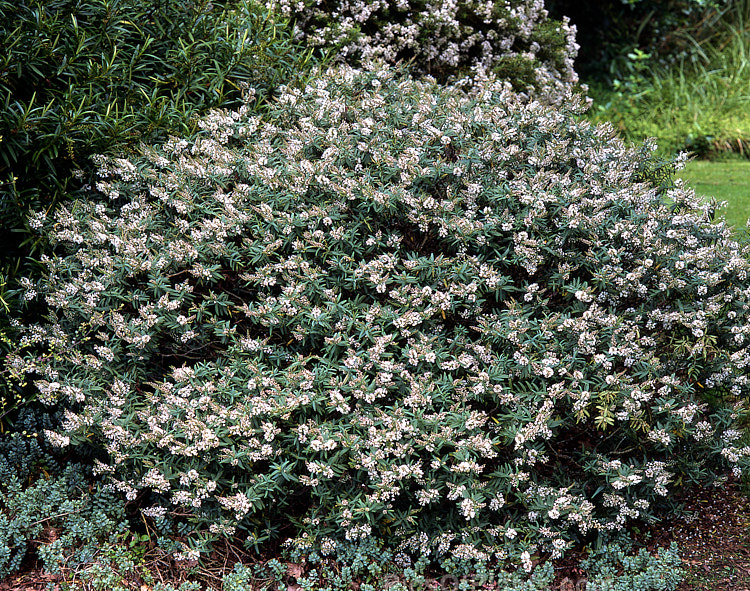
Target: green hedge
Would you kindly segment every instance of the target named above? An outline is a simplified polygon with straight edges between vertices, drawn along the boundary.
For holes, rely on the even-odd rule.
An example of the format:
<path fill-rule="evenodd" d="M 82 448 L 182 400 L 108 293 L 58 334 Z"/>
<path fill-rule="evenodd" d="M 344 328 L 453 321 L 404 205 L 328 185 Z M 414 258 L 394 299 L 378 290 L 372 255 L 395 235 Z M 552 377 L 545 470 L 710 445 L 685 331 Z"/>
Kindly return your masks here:
<path fill-rule="evenodd" d="M 0 213 L 4 224 L 17 229 L 28 205 L 46 208 L 75 190 L 74 171 L 88 168 L 90 154 L 133 150 L 141 142 L 149 143 L 165 138 L 167 133 L 187 134 L 194 130 L 194 115 L 217 105 L 238 105 L 243 83 L 257 88 L 261 94 L 294 77 L 303 67 L 306 57 L 290 39 L 283 26 L 277 25 L 260 6 L 245 2 L 110 0 L 5 0 L 0 3 L 0 44 L 4 49 L 0 59 L 0 178 L 3 192 Z"/>

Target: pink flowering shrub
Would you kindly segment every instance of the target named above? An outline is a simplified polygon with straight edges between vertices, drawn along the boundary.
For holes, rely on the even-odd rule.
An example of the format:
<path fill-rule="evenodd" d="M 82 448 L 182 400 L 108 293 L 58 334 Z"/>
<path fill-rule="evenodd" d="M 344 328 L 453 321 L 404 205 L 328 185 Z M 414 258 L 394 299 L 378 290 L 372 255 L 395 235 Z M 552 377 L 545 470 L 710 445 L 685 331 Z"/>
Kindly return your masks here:
<path fill-rule="evenodd" d="M 24 330 L 23 349 L 8 358 L 8 369 L 33 380 L 42 401 L 66 408 L 63 424 L 46 436 L 58 445 L 88 446 L 97 457 L 97 470 L 149 517 L 187 522 L 196 547 L 215 535 L 238 535 L 257 545 L 279 536 L 300 551 L 335 552 L 338 542 L 376 538 L 407 554 L 507 561 L 530 570 L 535 556 L 558 557 L 577 540 L 621 530 L 633 519 L 653 519 L 677 486 L 747 469 L 749 452 L 737 428 L 749 387 L 747 378 L 750 286 L 747 251 L 687 188 L 660 189 L 649 154 L 624 147 L 611 130 L 579 120 L 580 100 L 570 95 L 561 109 L 521 100 L 501 81 L 478 82 L 472 93 L 413 79 L 385 66 L 362 72 L 344 67 L 318 74 L 305 89 L 285 88 L 267 115 L 217 111 L 201 121 L 201 136 L 172 140 L 131 160 L 101 159 L 99 181 L 88 200 L 30 220 L 56 243 L 56 254 L 41 261 L 47 271 L 39 283 L 27 282 L 25 297 L 48 306 L 47 319 Z"/>
<path fill-rule="evenodd" d="M 298 36 L 314 47 L 335 48 L 339 58 L 353 64 L 374 59 L 395 63 L 400 60 L 411 60 L 418 71 L 429 73 L 440 78 L 467 72 L 472 67 L 481 71 L 494 70 L 499 76 L 512 82 L 517 89 L 532 91 L 553 100 L 559 100 L 566 89 L 579 80 L 572 66 L 578 49 L 575 39 L 575 29 L 566 18 L 561 22 L 550 20 L 542 0 L 416 0 L 334 0 L 269 0 L 265 6 L 281 13 L 284 17 L 294 19 Z"/>

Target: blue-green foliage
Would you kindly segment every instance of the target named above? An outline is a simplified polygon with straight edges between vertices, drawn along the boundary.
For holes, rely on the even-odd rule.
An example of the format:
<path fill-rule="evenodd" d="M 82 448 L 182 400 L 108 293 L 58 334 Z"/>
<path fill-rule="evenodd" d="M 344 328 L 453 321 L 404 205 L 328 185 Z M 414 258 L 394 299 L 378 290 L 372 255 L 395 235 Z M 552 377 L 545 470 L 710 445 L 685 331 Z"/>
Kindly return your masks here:
<path fill-rule="evenodd" d="M 378 544 L 341 544 L 333 556 L 308 564 L 304 574 L 299 563 L 300 556 L 287 556 L 299 570 L 295 580 L 302 588 L 312 591 L 347 591 L 355 581 L 362 588 L 421 591 L 440 589 L 475 589 L 487 588 L 505 591 L 548 591 L 556 589 L 585 589 L 589 591 L 673 591 L 683 578 L 683 571 L 675 542 L 669 548 L 659 547 L 652 555 L 644 547 L 635 551 L 632 542 L 627 537 L 618 536 L 619 540 L 592 552 L 578 564 L 578 577 L 560 577 L 551 562 L 540 563 L 529 575 L 522 570 L 508 571 L 485 563 L 445 560 L 438 569 L 428 569 L 428 561 L 423 558 L 411 565 L 395 560 L 389 552 L 378 556 Z M 252 566 L 239 563 L 223 579 L 222 591 L 246 591 L 261 582 L 271 588 L 275 584 L 289 583 L 289 563 L 273 559 L 265 563 Z"/>
<path fill-rule="evenodd" d="M 99 543 L 125 531 L 125 515 L 123 502 L 114 494 L 101 488 L 90 489 L 90 481 L 85 478 L 85 468 L 77 464 L 62 465 L 32 433 L 17 432 L 0 438 L 0 579 L 16 571 L 28 553 L 35 550 L 48 572 L 56 572 L 60 566 L 89 561 L 97 551 Z"/>
<path fill-rule="evenodd" d="M 586 589 L 590 591 L 673 591 L 683 578 L 683 570 L 676 543 L 672 542 L 669 548 L 659 548 L 655 556 L 642 547 L 637 553 L 629 553 L 629 545 L 612 544 L 597 551 L 581 562 L 580 568 L 587 572 L 588 580 Z"/>

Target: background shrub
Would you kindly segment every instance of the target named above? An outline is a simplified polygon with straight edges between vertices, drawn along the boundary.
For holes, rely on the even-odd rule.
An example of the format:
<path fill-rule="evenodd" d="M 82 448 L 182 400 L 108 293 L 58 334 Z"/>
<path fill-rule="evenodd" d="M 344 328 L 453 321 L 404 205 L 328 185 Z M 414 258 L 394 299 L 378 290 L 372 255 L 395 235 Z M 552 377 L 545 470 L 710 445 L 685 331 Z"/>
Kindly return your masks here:
<path fill-rule="evenodd" d="M 468 560 L 500 559 L 530 570 L 535 556 L 559 556 L 574 542 L 622 530 L 629 521 L 658 516 L 671 487 L 745 469 L 750 450 L 737 429 L 747 392 L 748 252 L 690 191 L 669 184 L 670 169 L 613 139 L 613 130 L 578 120 L 581 107 L 572 95 L 561 109 L 521 101 L 502 81 L 478 82 L 470 94 L 379 67 L 365 73 L 343 68 L 319 74 L 305 89 L 286 88 L 262 118 L 245 109 L 213 111 L 198 123 L 204 132 L 191 139 L 172 139 L 137 159 L 100 158 L 98 192 L 47 219 L 43 211 L 30 218 L 56 244 L 42 280 L 25 282 L 23 298 L 50 306 L 46 322 L 26 327 L 22 351 L 9 357 L 8 370 L 33 379 L 42 401 L 67 406 L 62 427 L 46 432 L 51 441 L 97 454 L 97 469 L 131 501 L 143 495 L 143 512 L 155 521 L 176 518 L 195 547 L 220 534 L 237 535 L 252 547 L 285 537 L 296 551 L 332 554 L 340 543 L 381 539 L 398 553 Z"/>
<path fill-rule="evenodd" d="M 313 47 L 335 47 L 339 58 L 355 65 L 362 60 L 381 59 L 393 63 L 402 60 L 412 60 L 417 69 L 443 79 L 466 72 L 472 66 L 495 71 L 499 76 L 512 82 L 517 89 L 539 91 L 542 96 L 559 98 L 566 88 L 578 81 L 572 65 L 578 48 L 575 42 L 575 31 L 564 16 L 560 21 L 549 20 L 542 0 L 479 1 L 447 2 L 428 0 L 372 0 L 365 2 L 304 0 L 300 2 L 289 0 L 274 0 L 268 3 L 287 17 L 295 19 L 295 27 L 300 37 Z"/>
<path fill-rule="evenodd" d="M 152 143 L 166 138 L 167 132 L 185 135 L 195 130 L 194 115 L 216 105 L 239 105 L 241 84 L 250 84 L 262 95 L 295 76 L 305 59 L 281 28 L 259 6 L 246 2 L 107 0 L 27 0 L 20 2 L 0 2 L 1 42 L 5 49 L 0 66 L 0 98 L 4 106 L 0 123 L 0 167 L 4 188 L 3 220 L 16 222 L 32 202 L 46 209 L 74 187 L 72 171 L 85 167 L 90 154 L 135 150 L 140 142 Z"/>

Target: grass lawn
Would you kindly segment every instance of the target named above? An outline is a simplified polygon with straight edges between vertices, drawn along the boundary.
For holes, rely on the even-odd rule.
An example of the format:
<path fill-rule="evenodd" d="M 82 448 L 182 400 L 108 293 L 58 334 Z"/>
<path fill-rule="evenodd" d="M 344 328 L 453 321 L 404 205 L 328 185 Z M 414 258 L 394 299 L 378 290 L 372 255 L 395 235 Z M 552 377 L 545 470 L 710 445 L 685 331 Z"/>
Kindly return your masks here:
<path fill-rule="evenodd" d="M 719 201 L 728 201 L 726 209 L 719 210 L 718 214 L 723 214 L 726 218 L 727 222 L 739 229 L 744 227 L 747 220 L 750 216 L 750 161 L 742 161 L 714 162 L 709 161 L 694 161 L 687 163 L 686 167 L 678 176 L 686 181 L 700 195 L 708 197 L 714 197 Z"/>

